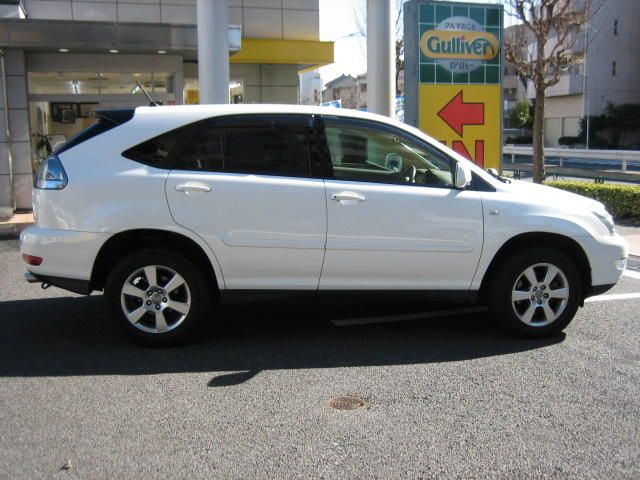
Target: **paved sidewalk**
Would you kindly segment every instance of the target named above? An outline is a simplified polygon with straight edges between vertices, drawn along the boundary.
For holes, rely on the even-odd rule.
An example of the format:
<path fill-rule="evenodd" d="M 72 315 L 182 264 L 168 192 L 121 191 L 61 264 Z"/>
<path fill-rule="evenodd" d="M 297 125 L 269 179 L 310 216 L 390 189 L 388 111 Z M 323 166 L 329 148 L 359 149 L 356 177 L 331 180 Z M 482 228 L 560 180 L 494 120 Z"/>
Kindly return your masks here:
<path fill-rule="evenodd" d="M 34 223 L 33 212 L 19 212 L 7 219 L 0 219 L 0 238 L 5 237 L 14 237 L 19 235 L 21 231 L 28 227 L 30 225 Z"/>
<path fill-rule="evenodd" d="M 626 223 L 628 222 L 622 222 L 616 225 L 616 230 L 628 241 L 630 249 L 630 254 L 635 256 L 640 257 L 640 222 Z"/>

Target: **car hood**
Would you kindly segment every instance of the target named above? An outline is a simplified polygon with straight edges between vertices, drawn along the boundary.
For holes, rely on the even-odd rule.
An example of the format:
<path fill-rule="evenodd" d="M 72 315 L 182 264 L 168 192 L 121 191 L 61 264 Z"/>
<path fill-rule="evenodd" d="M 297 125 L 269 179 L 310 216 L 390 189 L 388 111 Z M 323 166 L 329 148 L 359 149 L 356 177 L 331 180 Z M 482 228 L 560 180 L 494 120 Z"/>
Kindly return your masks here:
<path fill-rule="evenodd" d="M 524 198 L 527 203 L 534 203 L 547 205 L 563 209 L 576 211 L 589 210 L 603 211 L 606 210 L 603 204 L 593 199 L 552 187 L 519 180 L 512 180 L 511 184 L 505 184 L 511 192 Z"/>

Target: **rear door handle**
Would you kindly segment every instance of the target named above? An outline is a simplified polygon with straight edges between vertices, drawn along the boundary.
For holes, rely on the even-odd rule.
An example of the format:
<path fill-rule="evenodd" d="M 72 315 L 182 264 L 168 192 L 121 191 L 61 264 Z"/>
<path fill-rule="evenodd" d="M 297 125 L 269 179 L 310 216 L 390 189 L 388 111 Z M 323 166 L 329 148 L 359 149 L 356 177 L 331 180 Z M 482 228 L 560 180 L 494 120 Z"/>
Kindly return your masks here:
<path fill-rule="evenodd" d="M 174 190 L 187 193 L 194 192 L 209 192 L 212 190 L 210 186 L 203 183 L 197 182 L 189 182 L 177 185 Z"/>
<path fill-rule="evenodd" d="M 344 192 L 335 193 L 331 195 L 331 199 L 339 202 L 344 205 L 349 205 L 359 203 L 365 201 L 366 197 L 360 193 L 348 191 L 342 191 Z"/>

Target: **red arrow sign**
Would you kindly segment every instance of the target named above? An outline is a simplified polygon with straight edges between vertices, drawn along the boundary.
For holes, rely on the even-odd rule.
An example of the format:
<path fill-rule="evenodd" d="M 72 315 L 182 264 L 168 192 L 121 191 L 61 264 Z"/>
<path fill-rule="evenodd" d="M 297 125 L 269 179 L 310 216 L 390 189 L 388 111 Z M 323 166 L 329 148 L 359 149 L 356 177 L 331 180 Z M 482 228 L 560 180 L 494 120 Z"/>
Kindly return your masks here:
<path fill-rule="evenodd" d="M 465 125 L 484 125 L 484 103 L 465 103 L 463 100 L 463 91 L 461 90 L 438 112 L 438 116 L 459 135 L 463 137 L 463 129 Z"/>

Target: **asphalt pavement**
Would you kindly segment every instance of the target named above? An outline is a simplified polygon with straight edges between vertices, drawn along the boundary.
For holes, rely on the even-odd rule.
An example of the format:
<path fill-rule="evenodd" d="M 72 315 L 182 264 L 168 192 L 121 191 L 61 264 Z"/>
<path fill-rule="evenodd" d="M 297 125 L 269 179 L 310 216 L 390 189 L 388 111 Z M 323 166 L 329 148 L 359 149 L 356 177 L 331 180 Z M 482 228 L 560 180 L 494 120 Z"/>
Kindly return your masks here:
<path fill-rule="evenodd" d="M 52 287 L 47 290 L 23 282 L 17 240 L 3 240 L 0 249 L 0 478 L 550 478 L 640 478 L 640 296 L 618 295 L 640 292 L 640 273 L 629 273 L 613 291 L 582 308 L 563 336 L 542 340 L 513 339 L 503 333 L 481 313 L 380 324 L 336 327 L 331 320 L 378 315 L 411 315 L 429 308 L 420 304 L 325 305 L 276 302 L 225 308 L 220 314 L 229 324 L 221 330 L 209 328 L 187 346 L 169 349 L 143 349 L 127 343 L 111 325 L 100 295 L 80 297 Z M 352 411 L 333 410 L 329 400 L 345 394 L 363 399 L 366 406 Z"/>

